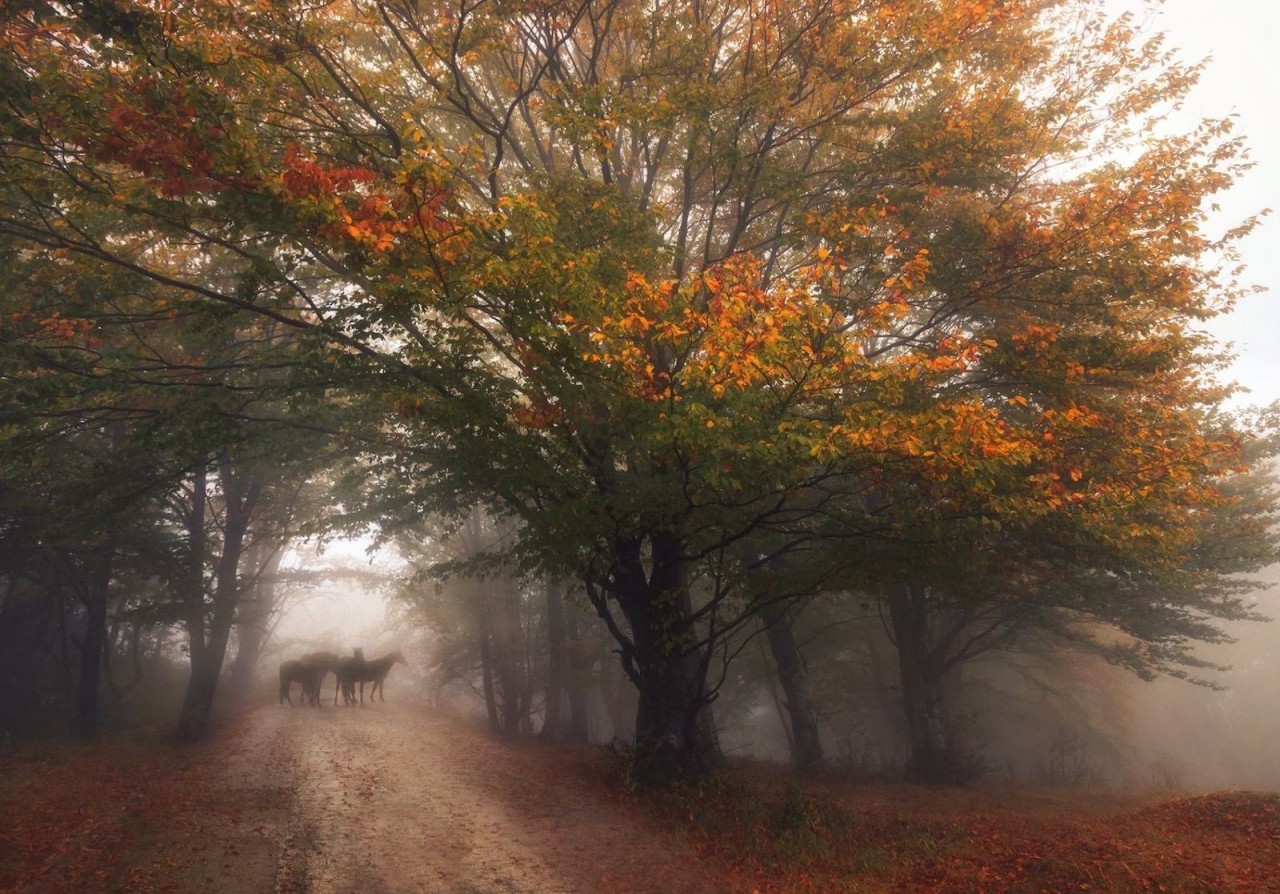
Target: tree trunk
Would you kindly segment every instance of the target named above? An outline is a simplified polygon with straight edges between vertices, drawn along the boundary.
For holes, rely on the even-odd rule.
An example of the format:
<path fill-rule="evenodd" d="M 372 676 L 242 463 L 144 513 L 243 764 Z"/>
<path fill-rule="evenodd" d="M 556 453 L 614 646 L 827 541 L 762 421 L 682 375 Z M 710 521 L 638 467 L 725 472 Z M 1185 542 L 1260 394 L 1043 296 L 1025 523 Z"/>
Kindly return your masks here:
<path fill-rule="evenodd" d="M 888 598 L 893 635 L 898 653 L 903 702 L 910 751 L 906 771 L 909 780 L 934 783 L 953 783 L 959 781 L 959 768 L 949 743 L 942 700 L 942 677 L 931 657 L 927 633 L 928 611 L 924 588 L 913 584 L 904 584 L 890 590 Z"/>
<path fill-rule="evenodd" d="M 565 741 L 568 732 L 562 709 L 566 690 L 569 655 L 566 644 L 565 616 L 562 584 L 549 578 L 546 582 L 546 624 L 548 651 L 548 669 L 543 726 L 539 735 L 550 741 Z"/>
<path fill-rule="evenodd" d="M 498 709 L 492 669 L 493 660 L 489 634 L 486 625 L 478 631 L 479 649 L 481 659 L 482 689 L 485 701 L 486 711 L 491 731 L 496 735 L 502 735 L 502 726 Z"/>
<path fill-rule="evenodd" d="M 241 599 L 235 625 L 237 648 L 230 679 L 231 692 L 236 699 L 245 700 L 250 694 L 261 654 L 269 635 L 269 622 L 276 608 L 277 589 L 276 576 L 284 555 L 283 545 L 277 543 L 265 562 L 255 555 L 252 565 L 260 569 L 248 598 Z M 253 552 L 260 552 L 262 547 L 258 546 Z"/>
<path fill-rule="evenodd" d="M 565 605 L 565 628 L 568 663 L 566 684 L 569 707 L 569 719 L 566 741 L 585 745 L 590 739 L 590 718 L 588 704 L 587 679 L 593 662 L 580 639 L 579 614 L 573 604 Z"/>
<path fill-rule="evenodd" d="M 228 455 L 224 452 L 218 456 L 221 487 L 226 506 L 222 529 L 223 549 L 214 573 L 213 616 L 210 620 L 208 638 L 198 652 L 194 647 L 196 638 L 192 634 L 191 674 L 180 714 L 178 733 L 181 739 L 190 740 L 200 737 L 207 728 L 234 621 L 240 594 L 239 572 L 245 537 L 263 482 L 256 476 L 249 476 L 247 484 L 234 475 Z M 200 623 L 203 628 L 204 613 L 200 611 Z"/>
<path fill-rule="evenodd" d="M 789 712 L 784 697 L 779 691 L 779 682 L 777 673 L 768 673 L 766 676 L 769 694 L 779 723 L 787 743 L 789 755 L 795 755 L 795 744 L 794 731 Z M 771 659 L 766 643 L 763 639 L 756 639 L 757 645 L 761 662 L 767 667 Z"/>
<path fill-rule="evenodd" d="M 513 738 L 527 736 L 531 733 L 529 683 L 526 670 L 519 605 L 518 581 L 512 577 L 499 578 L 491 591 L 494 614 L 493 624 L 498 682 L 502 697 L 501 701 L 504 735 Z"/>
<path fill-rule="evenodd" d="M 792 754 L 796 769 L 802 773 L 812 773 L 821 769 L 825 760 L 820 735 L 818 717 L 807 680 L 807 670 L 794 635 L 790 620 L 784 611 L 777 608 L 769 608 L 764 615 L 765 633 L 785 696 L 785 703 L 790 722 Z"/>
<path fill-rule="evenodd" d="M 601 678 L 600 693 L 610 725 L 610 738 L 628 738 L 634 735 L 636 692 L 635 685 L 617 659 L 615 652 L 608 647 L 608 641 L 604 641 L 599 659 L 601 666 Z"/>
<path fill-rule="evenodd" d="M 101 681 L 104 651 L 106 647 L 108 594 L 111 574 L 112 558 L 109 546 L 94 550 L 89 580 L 85 582 L 82 601 L 85 607 L 87 624 L 80 648 L 80 660 L 77 693 L 76 729 L 80 736 L 92 737 L 98 730 Z"/>
<path fill-rule="evenodd" d="M 645 574 L 640 541 L 617 543 L 619 563 L 612 587 L 631 629 L 630 644 L 624 644 L 623 662 L 639 693 L 635 733 L 636 778 L 644 785 L 663 785 L 682 778 L 704 777 L 717 760 L 715 740 L 700 723 L 700 715 L 707 704 L 705 670 L 692 622 L 680 541 L 672 532 L 650 536 L 651 574 Z"/>

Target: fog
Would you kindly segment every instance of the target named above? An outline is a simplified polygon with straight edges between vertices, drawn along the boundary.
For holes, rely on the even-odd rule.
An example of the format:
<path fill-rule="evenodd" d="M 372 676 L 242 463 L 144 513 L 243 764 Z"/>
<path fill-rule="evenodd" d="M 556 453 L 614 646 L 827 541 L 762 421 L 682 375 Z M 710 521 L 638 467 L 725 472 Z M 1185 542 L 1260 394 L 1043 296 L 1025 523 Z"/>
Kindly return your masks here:
<path fill-rule="evenodd" d="M 1231 669 L 1214 677 L 1225 689 L 1217 692 L 1168 679 L 1133 686 L 1127 704 L 1131 719 L 1127 739 L 1138 755 L 1158 768 L 1166 767 L 1176 783 L 1197 790 L 1229 788 L 1280 790 L 1280 716 L 1275 697 L 1280 688 L 1280 624 L 1274 622 L 1262 624 L 1238 623 L 1228 627 L 1238 641 L 1230 645 L 1202 647 L 1203 655 L 1216 663 L 1229 664 Z M 1259 610 L 1273 618 L 1280 616 L 1280 570 L 1271 567 L 1266 575 L 1273 587 L 1257 595 Z"/>
<path fill-rule="evenodd" d="M 1280 686 L 1280 625 L 1243 620 L 1222 624 L 1235 643 L 1199 645 L 1196 655 L 1227 670 L 1205 669 L 1203 677 L 1219 689 L 1167 677 L 1147 681 L 1088 654 L 1012 648 L 990 653 L 966 665 L 957 699 L 958 724 L 975 781 L 985 784 L 1022 784 L 1178 792 L 1226 789 L 1280 790 L 1280 712 L 1275 711 L 1274 694 Z M 321 649 L 349 656 L 359 647 L 370 657 L 400 648 L 409 657 L 410 667 L 397 669 L 387 688 L 395 699 L 427 703 L 478 718 L 486 717 L 485 660 L 467 652 L 465 623 L 475 605 L 492 599 L 493 581 L 432 581 L 413 576 L 415 562 L 388 546 L 376 550 L 365 539 L 292 549 L 281 575 L 292 582 L 259 671 L 266 692 L 277 661 Z M 862 603 L 842 618 L 820 612 L 804 643 L 831 771 L 856 779 L 900 779 L 909 749 L 901 728 L 901 687 L 880 661 L 893 650 L 877 611 Z M 731 666 L 713 710 L 722 750 L 730 757 L 786 763 L 791 759 L 786 705 L 761 636 L 753 638 Z M 599 745 L 630 734 L 635 701 L 604 631 L 591 626 L 589 608 L 571 592 L 569 602 L 585 632 L 568 646 L 590 656 L 579 681 L 587 691 L 588 739 Z M 520 657 L 532 732 L 546 726 L 546 623 L 542 588 L 534 581 L 518 586 Z M 1280 613 L 1280 566 L 1260 575 L 1271 586 L 1250 596 L 1250 603 L 1271 618 Z"/>

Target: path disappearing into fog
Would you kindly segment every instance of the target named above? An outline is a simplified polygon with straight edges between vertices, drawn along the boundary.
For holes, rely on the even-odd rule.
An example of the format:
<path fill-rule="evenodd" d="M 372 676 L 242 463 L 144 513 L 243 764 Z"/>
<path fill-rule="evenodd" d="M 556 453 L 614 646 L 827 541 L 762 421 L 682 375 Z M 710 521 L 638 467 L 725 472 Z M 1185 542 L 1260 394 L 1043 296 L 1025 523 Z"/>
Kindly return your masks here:
<path fill-rule="evenodd" d="M 361 707 L 327 706 L 320 708 L 261 707 L 244 720 L 222 763 L 227 785 L 243 791 L 263 809 L 245 823 L 274 845 L 223 869 L 213 887 L 229 891 L 250 883 L 249 872 L 266 882 L 268 854 L 274 861 L 274 891 L 283 894 L 442 892 L 453 894 L 567 894 L 613 890 L 647 890 L 642 881 L 660 876 L 681 881 L 673 890 L 707 891 L 706 880 L 685 877 L 693 857 L 680 842 L 648 829 L 584 776 L 557 780 L 546 771 L 566 753 L 501 745 L 464 721 L 419 705 L 388 702 Z"/>

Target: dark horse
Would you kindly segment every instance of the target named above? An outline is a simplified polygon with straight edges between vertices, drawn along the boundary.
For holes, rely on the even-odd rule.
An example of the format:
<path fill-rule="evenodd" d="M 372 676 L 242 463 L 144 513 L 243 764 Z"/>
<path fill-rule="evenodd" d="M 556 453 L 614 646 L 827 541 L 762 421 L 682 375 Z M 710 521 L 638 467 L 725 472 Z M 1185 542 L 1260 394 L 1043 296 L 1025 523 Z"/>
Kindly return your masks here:
<path fill-rule="evenodd" d="M 313 652 L 299 659 L 285 661 L 280 666 L 280 703 L 287 701 L 292 705 L 290 691 L 294 682 L 300 683 L 302 689 L 303 703 L 318 706 L 320 702 L 320 689 L 326 675 L 330 672 L 336 672 L 340 657 L 330 652 Z"/>
<path fill-rule="evenodd" d="M 397 651 L 381 657 L 361 662 L 353 658 L 341 659 L 336 670 L 338 684 L 342 691 L 345 703 L 350 704 L 356 700 L 354 684 L 360 683 L 359 701 L 363 704 L 364 682 L 374 683 L 370 694 L 371 702 L 375 694 L 384 702 L 383 683 L 393 665 L 397 663 L 408 665 L 401 652 Z"/>

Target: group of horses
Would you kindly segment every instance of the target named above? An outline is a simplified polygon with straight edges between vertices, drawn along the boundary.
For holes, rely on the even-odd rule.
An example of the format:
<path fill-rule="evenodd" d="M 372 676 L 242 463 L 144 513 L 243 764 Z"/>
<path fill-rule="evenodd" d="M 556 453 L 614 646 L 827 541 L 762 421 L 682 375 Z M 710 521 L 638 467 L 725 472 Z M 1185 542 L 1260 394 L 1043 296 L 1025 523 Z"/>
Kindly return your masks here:
<path fill-rule="evenodd" d="M 291 690 L 295 682 L 302 686 L 302 703 L 318 706 L 321 700 L 321 687 L 328 673 L 334 673 L 336 678 L 334 701 L 335 706 L 340 691 L 346 705 L 356 702 L 356 684 L 359 684 L 359 703 L 363 705 L 364 683 L 372 683 L 370 702 L 376 694 L 384 703 L 383 684 L 394 663 L 408 664 L 401 652 L 397 651 L 378 658 L 365 660 L 361 649 L 356 649 L 352 657 L 342 657 L 330 652 L 314 652 L 297 659 L 286 660 L 279 667 L 280 703 L 287 701 L 292 706 Z"/>

